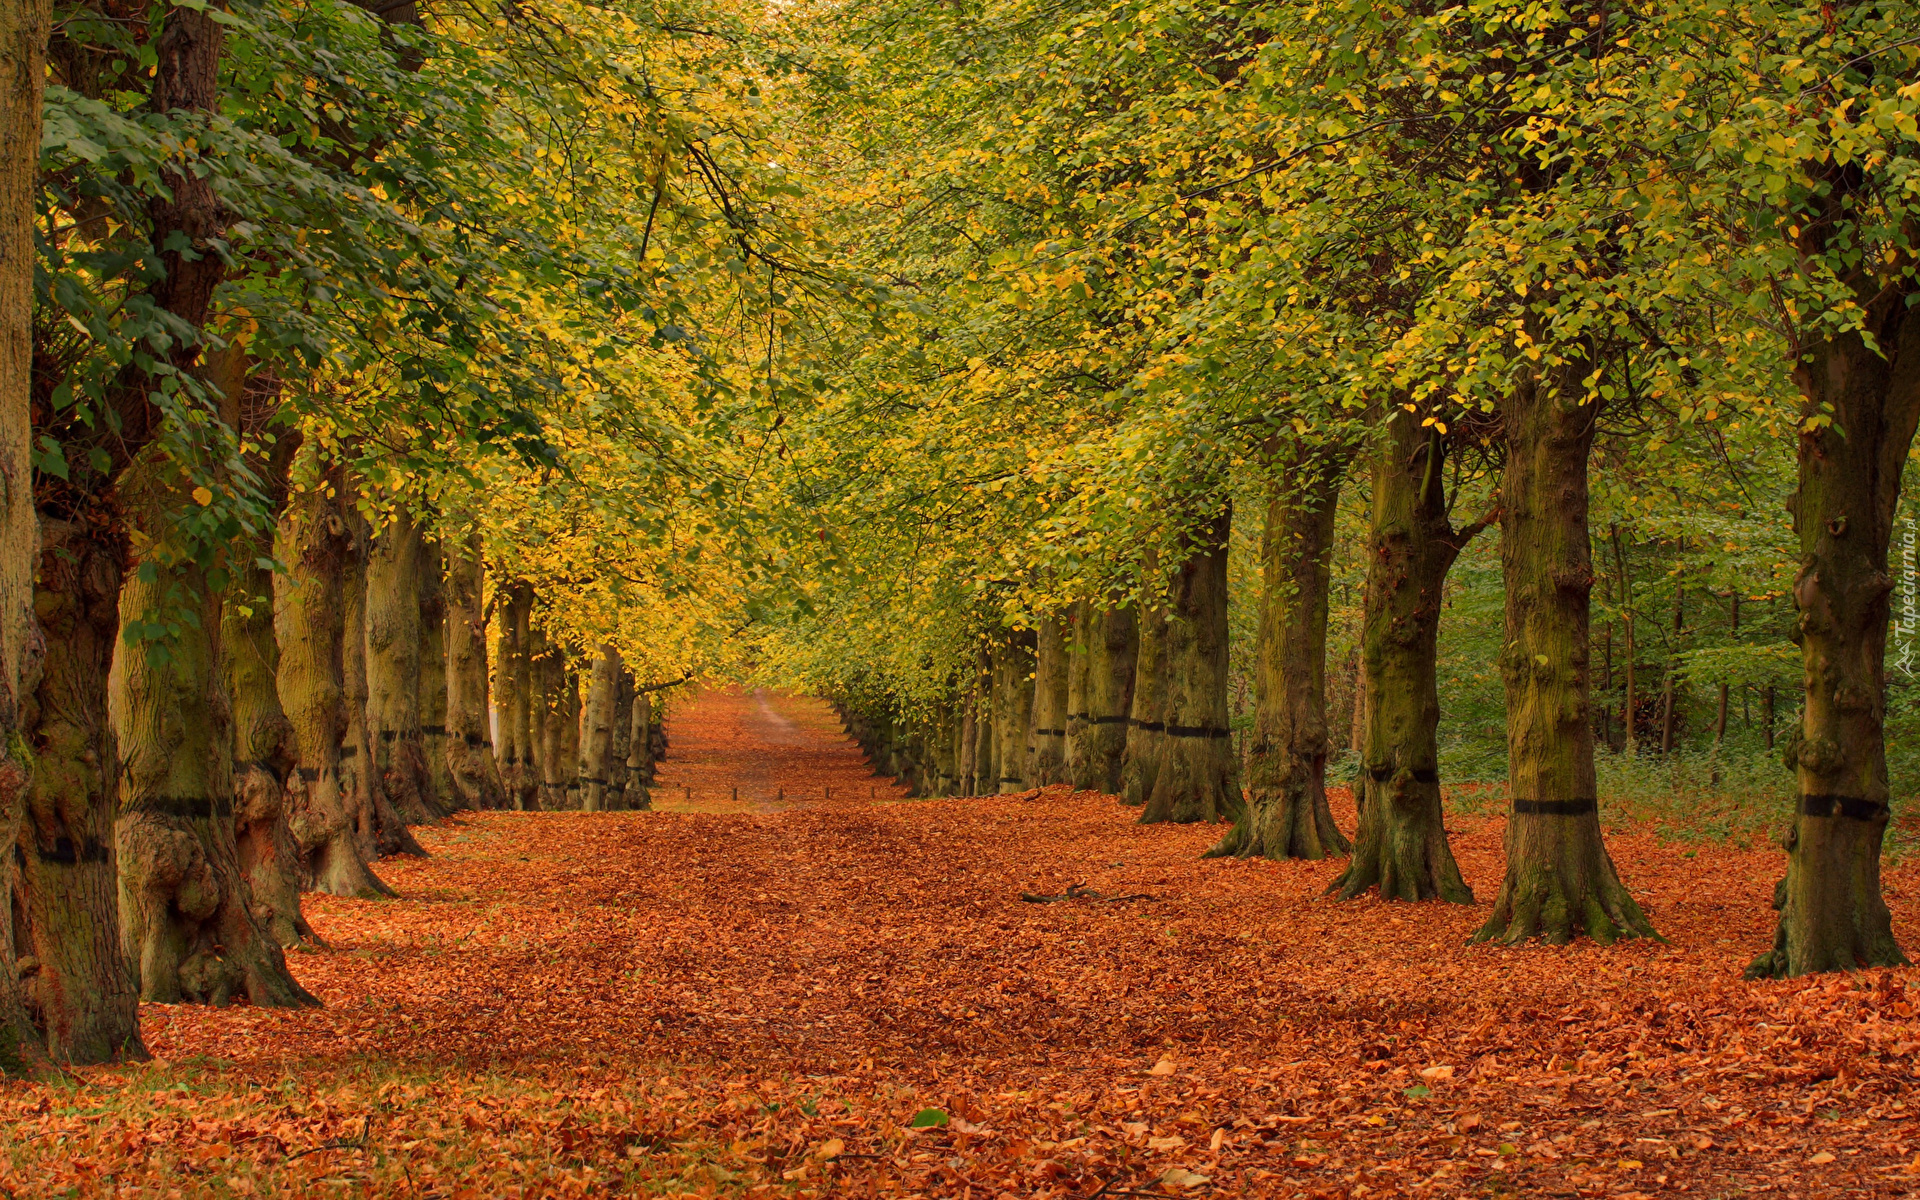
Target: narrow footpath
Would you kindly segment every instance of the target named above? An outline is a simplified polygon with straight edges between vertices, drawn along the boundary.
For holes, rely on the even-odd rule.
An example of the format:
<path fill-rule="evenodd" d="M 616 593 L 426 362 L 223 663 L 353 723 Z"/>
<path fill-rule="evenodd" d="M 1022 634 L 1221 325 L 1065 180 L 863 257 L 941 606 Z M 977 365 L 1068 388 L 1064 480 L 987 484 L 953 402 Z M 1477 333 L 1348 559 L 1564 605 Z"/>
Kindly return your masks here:
<path fill-rule="evenodd" d="M 860 751 L 845 735 L 838 717 L 825 701 L 809 697 L 794 697 L 758 690 L 708 689 L 670 711 L 666 727 L 671 751 L 658 769 L 652 792 L 655 810 L 716 813 L 776 811 L 802 803 L 832 799 L 895 799 L 906 793 L 893 779 L 876 775 Z"/>

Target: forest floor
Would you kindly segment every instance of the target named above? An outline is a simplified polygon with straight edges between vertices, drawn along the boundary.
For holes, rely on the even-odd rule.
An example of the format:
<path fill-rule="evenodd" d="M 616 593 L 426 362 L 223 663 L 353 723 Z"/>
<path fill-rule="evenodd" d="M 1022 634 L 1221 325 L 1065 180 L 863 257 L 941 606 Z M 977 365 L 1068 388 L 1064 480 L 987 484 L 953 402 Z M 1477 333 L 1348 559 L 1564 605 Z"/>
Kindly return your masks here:
<path fill-rule="evenodd" d="M 1670 943 L 1504 949 L 1466 945 L 1500 879 L 1502 818 L 1464 815 L 1449 824 L 1479 907 L 1333 902 L 1321 894 L 1341 864 L 1201 861 L 1218 829 L 1139 826 L 1109 798 L 1063 791 L 969 800 L 906 801 L 871 774 L 819 702 L 713 691 L 676 716 L 657 792 L 666 811 L 616 814 L 474 814 L 420 833 L 433 858 L 380 863 L 399 901 L 309 900 L 310 918 L 332 949 L 293 955 L 295 971 L 326 1007 L 299 1011 L 148 1006 L 142 1018 L 152 1062 L 0 1087 L 0 1191 L 16 1195 L 522 1197 L 626 1194 L 997 1197 L 1286 1196 L 1890 1196 L 1920 1193 L 1920 991 L 1910 970 L 1748 985 L 1739 970 L 1769 940 L 1779 852 L 1663 842 L 1641 827 L 1608 831 L 1620 871 Z M 1886 881 L 1902 942 L 1920 948 L 1920 872 L 1902 866 Z M 1025 902 L 1079 883 L 1114 899 Z"/>

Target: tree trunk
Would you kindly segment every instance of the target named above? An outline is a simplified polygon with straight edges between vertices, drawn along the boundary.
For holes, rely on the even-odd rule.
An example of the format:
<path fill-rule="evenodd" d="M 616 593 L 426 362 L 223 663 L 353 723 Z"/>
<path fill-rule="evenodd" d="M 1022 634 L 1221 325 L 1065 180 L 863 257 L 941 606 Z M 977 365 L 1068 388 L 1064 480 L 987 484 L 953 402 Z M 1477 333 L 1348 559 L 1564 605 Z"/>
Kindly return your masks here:
<path fill-rule="evenodd" d="M 1066 746 L 1071 664 L 1068 654 L 1066 621 L 1057 614 L 1041 618 L 1036 633 L 1035 692 L 1033 706 L 1033 764 L 1027 780 L 1029 787 L 1040 787 L 1066 781 Z"/>
<path fill-rule="evenodd" d="M 487 617 L 484 601 L 484 568 L 480 538 L 476 531 L 446 557 L 445 596 L 445 682 L 448 782 L 462 807 L 492 811 L 506 806 L 506 796 L 493 751 L 489 725 Z"/>
<path fill-rule="evenodd" d="M 1130 700 L 1120 794 L 1121 803 L 1131 806 L 1144 806 L 1154 791 L 1167 749 L 1164 720 L 1167 666 L 1168 617 L 1167 600 L 1157 598 L 1141 601 L 1146 606 L 1137 623 L 1137 650 L 1132 693 Z M 1152 577 L 1152 567 L 1145 574 Z"/>
<path fill-rule="evenodd" d="M 622 664 L 619 653 L 611 642 L 606 642 L 592 665 L 590 684 L 584 712 L 579 782 L 582 811 L 599 812 L 608 810 L 607 788 L 613 760 L 614 729 Z"/>
<path fill-rule="evenodd" d="M 1387 423 L 1373 469 L 1373 498 L 1365 604 L 1363 665 L 1368 693 L 1379 698 L 1367 714 L 1364 748 L 1355 785 L 1359 822 L 1352 862 L 1331 889 L 1347 900 L 1375 887 L 1382 899 L 1474 902 L 1446 839 L 1438 767 L 1437 637 L 1446 575 L 1463 547 L 1486 526 L 1484 521 L 1457 531 L 1452 527 L 1444 484 L 1444 442 L 1436 429 L 1416 426 L 1414 416 L 1396 409 Z"/>
<path fill-rule="evenodd" d="M 117 909 L 113 782 L 118 771 L 107 711 L 107 684 L 119 627 L 117 605 L 125 547 L 98 511 L 83 511 L 67 521 L 43 511 L 40 524 L 42 553 L 35 596 L 35 614 L 46 645 L 38 682 L 24 697 L 21 725 L 33 770 L 15 850 L 15 943 L 24 1004 L 49 1057 L 57 1063 L 98 1063 L 120 1058 L 145 1058 L 137 1021 L 138 985 L 122 947 Z"/>
<path fill-rule="evenodd" d="M 989 646 L 983 645 L 977 652 L 977 675 L 975 687 L 975 734 L 974 773 L 970 795 L 990 795 L 998 792 L 998 772 L 994 757 L 995 714 L 998 702 L 994 656 Z"/>
<path fill-rule="evenodd" d="M 438 817 L 467 806 L 452 785 L 447 724 L 448 682 L 446 647 L 447 604 L 444 577 L 444 556 L 438 540 L 427 540 L 422 543 L 419 594 L 420 616 L 420 662 L 416 703 L 421 729 L 421 748 L 429 782 L 429 808 Z"/>
<path fill-rule="evenodd" d="M 636 681 L 624 667 L 616 675 L 616 698 L 612 722 L 613 732 L 608 767 L 608 807 L 618 810 L 626 808 L 625 797 L 628 781 L 627 761 L 629 756 L 632 730 L 632 711 L 635 699 Z"/>
<path fill-rule="evenodd" d="M 1136 663 L 1139 653 L 1139 632 L 1134 605 L 1115 603 L 1104 609 L 1088 608 L 1086 619 L 1086 683 L 1084 749 L 1073 780 L 1075 787 L 1113 795 L 1121 793 L 1123 769 L 1128 755 L 1128 720 L 1132 704 Z"/>
<path fill-rule="evenodd" d="M 1506 694 L 1511 810 L 1506 835 L 1507 869 L 1490 918 L 1474 938 L 1515 943 L 1537 936 L 1551 943 L 1566 943 L 1582 931 L 1605 945 L 1621 937 L 1657 936 L 1640 907 L 1620 882 L 1602 840 L 1597 804 L 1589 705 L 1589 607 L 1593 573 L 1589 555 L 1588 464 L 1598 405 L 1579 403 L 1585 367 L 1565 366 L 1554 380 L 1527 374 L 1516 380 L 1501 412 L 1507 457 L 1501 485 L 1505 630 L 1501 664 Z"/>
<path fill-rule="evenodd" d="M 507 619 L 511 622 L 513 658 L 508 668 L 513 682 L 508 716 L 512 744 L 511 775 L 506 781 L 515 810 L 521 811 L 536 808 L 540 777 L 537 764 L 540 721 L 538 714 L 539 668 L 534 658 L 535 632 L 531 623 L 533 596 L 531 586 L 524 581 L 516 581 L 510 594 Z"/>
<path fill-rule="evenodd" d="M 637 691 L 632 705 L 627 766 L 627 791 L 624 805 L 630 810 L 643 811 L 652 809 L 648 785 L 652 782 L 652 695 Z"/>
<path fill-rule="evenodd" d="M 1088 755 L 1088 693 L 1092 660 L 1092 637 L 1097 631 L 1097 613 L 1087 601 L 1079 601 L 1070 610 L 1067 655 L 1068 688 L 1065 725 L 1065 780 L 1073 783 L 1076 789 L 1083 788 L 1084 764 Z"/>
<path fill-rule="evenodd" d="M 1027 754 L 1033 701 L 1032 674 L 1034 659 L 1030 632 L 1015 632 L 999 645 L 995 652 L 996 706 L 994 760 L 999 772 L 995 792 L 1002 794 L 1019 792 L 1026 789 Z"/>
<path fill-rule="evenodd" d="M 1637 649 L 1633 603 L 1627 553 L 1624 541 L 1616 525 L 1612 531 L 1620 577 L 1625 657 L 1623 719 L 1624 752 L 1630 757 L 1637 755 L 1638 744 L 1637 729 Z"/>
<path fill-rule="evenodd" d="M 1228 725 L 1228 543 L 1231 509 L 1225 508 L 1191 536 L 1188 554 L 1172 581 L 1166 640 L 1166 682 L 1163 761 L 1139 821 L 1185 823 L 1236 820 L 1244 809 Z"/>
<path fill-rule="evenodd" d="M 1886 763 L 1884 655 L 1892 585 L 1888 555 L 1902 472 L 1920 417 L 1920 320 L 1908 306 L 1911 286 L 1891 285 L 1863 305 L 1872 344 L 1856 332 L 1814 344 L 1796 367 L 1795 378 L 1805 399 L 1793 517 L 1802 555 L 1793 590 L 1807 686 L 1798 729 L 1792 731 L 1785 758 L 1797 776 L 1799 804 L 1786 844 L 1789 865 L 1775 896 L 1780 916 L 1773 947 L 1750 964 L 1748 977 L 1791 977 L 1813 972 L 1904 964 L 1882 891 L 1881 856 L 1890 796 Z"/>
<path fill-rule="evenodd" d="M 256 1005 L 286 1007 L 319 1003 L 293 980 L 278 942 L 258 923 L 237 853 L 234 819 L 233 735 L 220 666 L 220 605 L 197 562 L 169 547 L 164 534 L 175 513 L 191 504 L 185 472 L 150 448 L 120 481 L 122 501 L 134 516 L 143 557 L 124 582 L 119 602 L 123 651 L 116 656 L 109 681 L 110 713 L 121 762 L 116 842 L 122 946 L 138 963 L 141 999 L 161 1003 L 197 1002 L 224 1005 L 237 993 Z"/>
<path fill-rule="evenodd" d="M 355 547 L 344 579 L 341 659 L 347 712 L 347 735 L 340 752 L 342 797 L 364 859 L 399 853 L 421 857 L 426 854 L 386 795 L 384 778 L 373 750 L 373 734 L 370 719 L 366 617 L 367 576 L 370 554 L 368 526 L 350 504 L 346 508 Z"/>
<path fill-rule="evenodd" d="M 30 770 L 21 743 L 22 713 L 39 681 L 39 633 L 33 621 L 34 569 L 41 548 L 31 485 L 32 295 L 37 252 L 34 233 L 43 91 L 51 16 L 48 0 L 19 0 L 0 15 L 0 485 L 0 666 L 0 1075 L 23 1073 L 29 1056 L 44 1048 L 29 1015 L 20 981 L 15 933 L 16 841 L 25 812 Z"/>
<path fill-rule="evenodd" d="M 256 544 L 236 566 L 236 584 L 221 607 L 224 686 L 232 711 L 235 831 L 239 865 L 255 919 L 280 946 L 289 947 L 318 941 L 300 910 L 300 892 L 305 871 L 301 851 L 292 831 L 292 782 L 299 762 L 293 727 L 281 703 L 277 685 L 279 651 L 275 637 L 273 604 L 274 572 L 259 565 L 272 546 Z"/>
<path fill-rule="evenodd" d="M 562 692 L 563 707 L 561 712 L 559 773 L 562 790 L 561 807 L 567 811 L 580 811 L 582 806 L 580 767 L 582 755 L 582 727 L 583 705 L 580 690 L 580 674 L 569 670 L 565 676 Z"/>
<path fill-rule="evenodd" d="M 366 660 L 368 687 L 367 717 L 379 778 L 388 801 L 408 825 L 432 823 L 440 815 L 426 758 L 420 706 L 423 641 L 420 593 L 423 585 L 424 551 L 420 529 L 410 514 L 399 508 L 373 540 L 368 560 L 366 592 Z"/>
<path fill-rule="evenodd" d="M 354 543 L 343 515 L 336 471 L 319 477 L 290 497 L 277 529 L 276 555 L 288 571 L 274 576 L 274 637 L 277 648 L 276 691 L 290 726 L 294 762 L 288 777 L 289 827 L 303 857 L 303 878 L 307 887 L 331 895 L 367 899 L 394 894 L 369 868 L 363 854 L 359 823 L 350 818 L 351 770 L 342 768 L 348 729 L 343 643 Z M 366 833 L 372 833 L 371 812 L 367 812 Z"/>
<path fill-rule="evenodd" d="M 1325 666 L 1331 556 L 1339 488 L 1352 454 L 1344 447 L 1317 448 L 1295 443 L 1269 446 L 1268 512 L 1262 542 L 1262 594 L 1255 672 L 1255 725 L 1248 753 L 1248 800 L 1234 827 L 1208 854 L 1220 856 L 1320 859 L 1347 852 L 1351 846 L 1332 818 L 1325 791 L 1325 770 L 1330 751 L 1326 711 Z"/>
<path fill-rule="evenodd" d="M 534 784 L 526 805 L 530 811 L 557 811 L 560 801 L 554 795 L 558 781 L 558 726 L 555 711 L 560 702 L 560 685 L 564 668 L 560 658 L 560 649 L 547 641 L 545 630 L 531 625 L 527 642 L 529 658 L 529 731 L 532 756 L 528 769 Z"/>

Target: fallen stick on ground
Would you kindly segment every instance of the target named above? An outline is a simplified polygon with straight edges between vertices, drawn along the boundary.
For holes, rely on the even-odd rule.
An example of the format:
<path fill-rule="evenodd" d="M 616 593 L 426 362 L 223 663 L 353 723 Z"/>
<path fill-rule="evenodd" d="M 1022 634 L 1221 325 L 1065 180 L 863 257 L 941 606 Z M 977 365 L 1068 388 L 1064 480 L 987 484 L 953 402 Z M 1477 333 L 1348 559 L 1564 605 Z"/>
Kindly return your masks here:
<path fill-rule="evenodd" d="M 1076 883 L 1069 886 L 1066 892 L 1059 894 L 1039 894 L 1022 891 L 1021 896 L 1022 901 L 1033 903 L 1050 903 L 1072 900 L 1088 900 L 1098 902 L 1119 902 L 1156 899 L 1152 895 L 1144 893 L 1108 896 L 1087 888 L 1084 883 Z"/>

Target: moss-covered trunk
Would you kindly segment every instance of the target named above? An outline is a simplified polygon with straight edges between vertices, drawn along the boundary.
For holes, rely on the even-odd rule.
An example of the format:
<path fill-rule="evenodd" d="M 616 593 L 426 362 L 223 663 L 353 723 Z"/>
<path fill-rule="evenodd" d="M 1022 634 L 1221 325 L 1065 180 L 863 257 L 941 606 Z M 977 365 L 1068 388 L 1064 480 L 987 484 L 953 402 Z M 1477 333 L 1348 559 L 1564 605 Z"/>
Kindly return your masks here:
<path fill-rule="evenodd" d="M 1231 511 L 1225 507 L 1189 535 L 1187 554 L 1171 581 L 1165 655 L 1162 761 L 1139 821 L 1144 822 L 1210 822 L 1236 819 L 1244 809 L 1228 725 L 1228 545 Z"/>
<path fill-rule="evenodd" d="M 1067 781 L 1066 746 L 1071 662 L 1068 655 L 1066 622 L 1059 615 L 1049 615 L 1040 620 L 1036 633 L 1035 689 L 1032 714 L 1032 760 L 1026 783 L 1032 788 Z"/>
<path fill-rule="evenodd" d="M 445 591 L 445 643 L 446 753 L 449 783 L 461 806 L 485 811 L 506 807 L 506 794 L 493 751 L 489 715 L 487 632 L 482 549 L 477 531 L 453 546 L 446 556 Z"/>
<path fill-rule="evenodd" d="M 412 515 L 399 508 L 372 540 L 366 571 L 365 630 L 368 695 L 367 716 L 376 767 L 386 799 L 408 825 L 437 821 L 440 812 L 427 766 L 420 703 L 424 638 L 421 623 L 421 591 L 424 581 L 424 547 L 420 530 Z"/>
<path fill-rule="evenodd" d="M 1134 606 L 1115 602 L 1105 609 L 1090 608 L 1087 614 L 1085 729 L 1082 752 L 1072 780 L 1076 787 L 1116 795 L 1123 790 L 1123 769 L 1128 757 L 1129 728 L 1139 647 L 1139 627 Z"/>
<path fill-rule="evenodd" d="M 349 728 L 343 659 L 348 585 L 355 549 L 344 513 L 337 471 L 321 474 L 311 459 L 296 474 L 305 484 L 290 496 L 276 530 L 276 554 L 287 570 L 274 576 L 274 637 L 277 649 L 276 691 L 290 726 L 293 761 L 288 780 L 289 826 L 303 857 L 303 885 L 313 890 L 354 899 L 393 894 L 368 867 L 348 771 L 342 769 Z M 373 843 L 371 810 L 366 811 L 365 843 Z"/>
<path fill-rule="evenodd" d="M 427 539 L 422 542 L 419 593 L 420 615 L 420 659 L 416 705 L 420 721 L 422 754 L 429 781 L 428 799 L 431 811 L 440 816 L 466 806 L 463 798 L 453 789 L 448 751 L 446 629 L 447 613 L 444 576 L 445 558 L 438 540 Z"/>
<path fill-rule="evenodd" d="M 41 556 L 34 597 L 35 616 L 45 643 L 37 684 L 22 697 L 21 730 L 34 768 L 13 854 L 16 868 L 13 918 L 22 1000 L 48 1056 L 56 1062 L 97 1063 L 120 1057 L 144 1057 L 137 1021 L 138 982 L 121 947 L 116 886 L 114 779 L 118 771 L 107 709 L 107 683 L 119 629 L 117 605 L 125 546 L 99 511 L 81 511 L 67 519 L 41 511 Z"/>
<path fill-rule="evenodd" d="M 629 782 L 627 764 L 631 746 L 632 720 L 636 681 L 623 666 L 616 675 L 616 695 L 612 720 L 613 730 L 608 765 L 608 806 L 612 809 L 624 809 L 626 790 Z"/>
<path fill-rule="evenodd" d="M 994 762 L 998 773 L 993 792 L 1012 793 L 1024 790 L 1033 698 L 1031 631 L 1021 631 L 1008 635 L 996 645 L 994 654 L 995 705 L 994 712 Z"/>
<path fill-rule="evenodd" d="M 525 804 L 528 810 L 555 811 L 559 803 L 553 795 L 557 780 L 558 744 L 558 726 L 554 711 L 559 701 L 559 690 L 564 669 L 559 648 L 549 644 L 544 629 L 531 625 L 527 641 L 529 660 L 529 743 L 532 753 L 528 768 L 533 787 Z"/>
<path fill-rule="evenodd" d="M 1330 567 L 1339 489 L 1351 455 L 1344 446 L 1313 446 L 1296 439 L 1276 440 L 1268 448 L 1267 514 L 1262 540 L 1262 583 L 1255 666 L 1255 720 L 1247 756 L 1248 803 L 1234 827 L 1209 854 L 1316 860 L 1347 852 L 1351 846 L 1332 818 L 1325 791 L 1325 769 L 1330 750 L 1326 709 L 1325 665 Z"/>
<path fill-rule="evenodd" d="M 1087 740 L 1089 727 L 1087 723 L 1089 678 L 1092 660 L 1091 639 L 1097 632 L 1097 612 L 1087 601 L 1079 601 L 1069 611 L 1066 645 L 1068 686 L 1067 690 L 1063 779 L 1079 788 L 1088 751 Z"/>
<path fill-rule="evenodd" d="M 1775 897 L 1780 916 L 1773 947 L 1749 966 L 1749 977 L 1779 977 L 1907 962 L 1894 937 L 1882 889 L 1881 856 L 1890 803 L 1885 750 L 1884 654 L 1892 584 L 1888 554 L 1901 477 L 1920 417 L 1920 316 L 1908 306 L 1914 289 L 1904 281 L 1862 301 L 1872 345 L 1855 332 L 1813 345 L 1794 371 L 1805 401 L 1793 517 L 1802 555 L 1793 590 L 1806 682 L 1806 702 L 1785 754 L 1797 778 L 1799 803 L 1787 841 L 1788 869 Z"/>
<path fill-rule="evenodd" d="M 514 809 L 523 811 L 537 806 L 539 782 L 537 760 L 539 672 L 534 659 L 534 630 L 531 624 L 533 596 L 530 584 L 516 580 L 509 593 L 503 621 L 503 674 L 511 683 L 503 730 L 511 748 L 505 760 L 503 784 L 507 787 Z"/>
<path fill-rule="evenodd" d="M 119 604 L 123 649 L 115 658 L 109 682 L 109 709 L 121 760 L 115 833 L 121 936 L 124 949 L 137 962 L 143 1001 L 223 1003 L 242 993 L 255 1005 L 292 1006 L 319 1003 L 292 979 L 279 944 L 258 921 L 236 847 L 231 714 L 221 674 L 221 606 L 199 563 L 170 545 L 166 535 L 176 512 L 189 505 L 192 482 L 174 463 L 151 450 L 134 463 L 120 484 L 124 504 L 135 520 L 139 559 L 123 584 Z"/>
<path fill-rule="evenodd" d="M 1506 835 L 1506 872 L 1491 915 L 1475 938 L 1515 943 L 1536 937 L 1563 944 L 1582 932 L 1605 944 L 1624 937 L 1654 936 L 1652 925 L 1619 880 L 1602 840 L 1597 808 L 1589 693 L 1589 603 L 1594 576 L 1590 557 L 1588 467 L 1599 402 L 1583 403 L 1585 366 L 1569 364 L 1552 377 L 1529 373 L 1518 378 L 1501 409 L 1506 456 L 1501 485 L 1505 621 L 1501 668 L 1505 684 L 1511 809 Z M 1383 703 L 1382 696 L 1369 695 L 1369 709 Z"/>
<path fill-rule="evenodd" d="M 349 503 L 345 511 L 353 536 L 353 549 L 344 581 L 341 660 L 347 711 L 347 733 L 340 753 L 342 798 L 349 820 L 355 830 L 362 855 L 369 860 L 391 854 L 426 855 L 387 796 L 383 772 L 379 768 L 369 714 L 366 623 L 366 581 L 370 551 L 370 529 Z"/>
<path fill-rule="evenodd" d="M 609 811 L 608 784 L 613 762 L 614 732 L 622 662 L 618 651 L 611 642 L 603 644 L 593 662 L 582 722 L 579 776 L 580 800 L 583 812 Z"/>
<path fill-rule="evenodd" d="M 624 806 L 631 810 L 651 810 L 650 786 L 653 776 L 653 742 L 652 731 L 653 697 L 651 693 L 636 690 L 631 709 L 629 741 L 626 760 L 627 776 Z"/>
<path fill-rule="evenodd" d="M 559 770 L 564 796 L 561 807 L 569 811 L 579 811 L 582 806 L 581 762 L 583 737 L 582 730 L 583 705 L 580 685 L 581 679 L 579 672 L 569 671 L 565 677 L 562 694 L 563 704 L 560 737 L 560 759 Z"/>
<path fill-rule="evenodd" d="M 1165 598 L 1156 597 L 1144 601 L 1138 616 L 1135 667 L 1126 728 L 1126 739 L 1119 794 L 1121 802 L 1130 806 L 1144 806 L 1154 791 L 1166 751 L 1164 723 L 1167 663 L 1168 615 Z"/>
<path fill-rule="evenodd" d="M 13 850 L 24 815 L 29 769 L 20 736 L 22 711 L 38 680 L 37 634 L 33 626 L 34 572 L 40 548 L 31 484 L 32 296 L 36 259 L 34 221 L 46 52 L 51 16 L 48 0 L 20 0 L 0 13 L 0 476 L 7 484 L 0 492 L 0 1075 L 25 1070 L 27 1059 L 45 1048 L 28 1014 L 19 979 L 13 908 L 17 867 Z"/>
<path fill-rule="evenodd" d="M 1396 406 L 1382 434 L 1372 470 L 1373 493 L 1364 612 L 1362 665 L 1367 693 L 1376 698 L 1366 713 L 1360 775 L 1355 784 L 1360 820 L 1352 862 L 1331 890 L 1348 899 L 1376 887 L 1382 899 L 1474 902 L 1447 842 L 1441 799 L 1438 756 L 1437 636 L 1446 576 L 1462 548 L 1485 527 L 1483 521 L 1456 531 L 1450 520 L 1443 473 L 1445 445 L 1441 433 Z"/>

